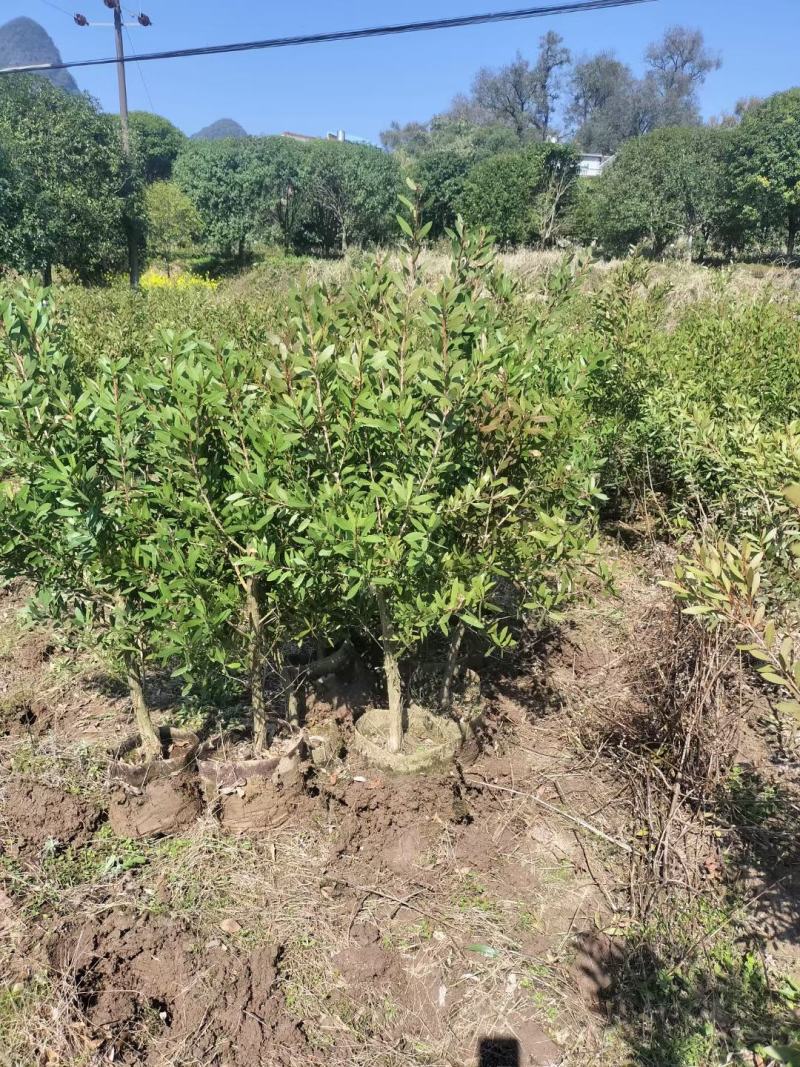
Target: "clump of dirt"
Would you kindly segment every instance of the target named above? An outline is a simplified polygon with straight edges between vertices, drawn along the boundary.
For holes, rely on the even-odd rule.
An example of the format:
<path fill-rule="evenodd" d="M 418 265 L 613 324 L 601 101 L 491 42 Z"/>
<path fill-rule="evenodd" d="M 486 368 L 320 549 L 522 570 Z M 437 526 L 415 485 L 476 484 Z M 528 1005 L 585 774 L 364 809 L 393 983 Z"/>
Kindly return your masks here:
<path fill-rule="evenodd" d="M 278 982 L 279 949 L 263 945 L 244 955 L 217 941 L 199 944 L 184 925 L 165 917 L 121 908 L 96 915 L 83 924 L 73 924 L 54 937 L 49 947 L 50 965 L 74 988 L 75 998 L 99 1045 L 99 1058 L 121 1064 L 153 1065 L 223 1064 L 227 1067 L 249 1067 L 261 1063 L 282 1067 L 299 1062 L 310 1063 L 305 1036 L 299 1024 L 289 1016 Z"/>
<path fill-rule="evenodd" d="M 46 702 L 39 698 L 29 689 L 17 689 L 0 700 L 0 734 L 13 738 L 32 735 L 39 736 L 50 728 L 51 720 Z"/>
<path fill-rule="evenodd" d="M 7 837 L 10 850 L 39 851 L 47 841 L 55 841 L 64 846 L 82 847 L 87 844 L 104 817 L 103 813 L 85 800 L 48 785 L 22 780 L 11 780 L 0 793 L 0 837 Z"/>
<path fill-rule="evenodd" d="M 119 837 L 134 838 L 164 836 L 184 828 L 194 822 L 203 809 L 199 786 L 195 776 L 188 775 L 178 775 L 151 781 L 143 789 L 117 788 L 111 795 L 109 806 L 109 820 L 114 831 Z"/>
<path fill-rule="evenodd" d="M 395 987 L 395 993 L 399 992 L 398 985 L 405 977 L 401 959 L 382 945 L 380 931 L 376 925 L 368 923 L 360 923 L 353 926 L 348 945 L 333 956 L 333 962 L 348 984 L 357 988 L 367 982 L 371 985 Z"/>
<path fill-rule="evenodd" d="M 52 655 L 56 648 L 52 635 L 39 632 L 34 632 L 24 636 L 14 649 L 13 658 L 15 664 L 25 671 L 32 671 L 44 664 Z"/>
<path fill-rule="evenodd" d="M 292 783 L 273 782 L 270 778 L 252 777 L 240 788 L 228 794 L 221 794 L 215 803 L 215 809 L 221 825 L 229 832 L 241 833 L 278 829 L 291 819 L 308 817 L 317 807 L 317 801 L 305 791 L 302 780 Z"/>
<path fill-rule="evenodd" d="M 385 779 L 379 775 L 364 781 L 337 778 L 322 787 L 329 811 L 339 826 L 334 846 L 335 856 L 357 855 L 360 861 L 377 867 L 385 866 L 398 875 L 408 876 L 414 872 L 434 838 L 444 825 L 470 820 L 470 816 L 456 777 L 424 776 Z"/>

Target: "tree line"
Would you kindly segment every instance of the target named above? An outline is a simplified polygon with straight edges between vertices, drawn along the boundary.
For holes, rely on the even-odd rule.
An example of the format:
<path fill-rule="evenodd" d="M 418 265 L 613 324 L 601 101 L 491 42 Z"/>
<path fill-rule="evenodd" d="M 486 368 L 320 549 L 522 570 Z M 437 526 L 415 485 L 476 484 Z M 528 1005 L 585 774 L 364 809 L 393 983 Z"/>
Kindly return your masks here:
<path fill-rule="evenodd" d="M 63 93 L 41 77 L 10 77 L 0 81 L 0 266 L 50 278 L 54 267 L 65 268 L 82 281 L 95 281 L 124 269 L 131 233 L 166 268 L 193 245 L 234 264 L 245 262 L 253 247 L 275 243 L 292 252 L 338 256 L 349 248 L 390 244 L 398 238 L 397 199 L 408 176 L 421 188 L 430 241 L 451 230 L 460 214 L 470 226 L 484 226 L 501 245 L 595 244 L 604 254 L 619 255 L 634 245 L 657 257 L 678 245 L 687 256 L 793 254 L 800 217 L 800 90 L 793 89 L 764 100 L 741 101 L 735 114 L 703 126 L 698 116 L 696 89 L 718 63 L 697 32 L 676 28 L 647 50 L 647 71 L 639 79 L 607 53 L 574 64 L 558 35 L 545 34 L 533 64 L 520 57 L 500 71 L 479 71 L 469 96 L 457 98 L 449 112 L 424 124 L 396 125 L 384 134 L 385 148 L 319 140 L 304 143 L 285 137 L 246 137 L 216 141 L 190 140 L 164 117 L 136 111 L 130 117 L 134 162 L 132 172 L 123 162 L 118 118 L 103 114 L 89 96 Z M 600 178 L 579 178 L 579 151 L 588 148 L 617 151 Z"/>
<path fill-rule="evenodd" d="M 381 134 L 385 147 L 418 156 L 448 140 L 454 126 L 497 127 L 506 131 L 508 144 L 551 140 L 570 141 L 583 152 L 613 154 L 625 140 L 668 126 L 700 125 L 701 119 L 697 92 L 709 73 L 719 68 L 722 60 L 707 49 L 702 32 L 676 25 L 644 51 L 645 74 L 639 77 L 610 51 L 574 59 L 561 36 L 551 31 L 541 37 L 535 61 L 531 62 L 519 52 L 512 62 L 496 70 L 482 68 L 475 76 L 469 93 L 456 95 L 449 109 L 426 122 L 394 123 Z"/>

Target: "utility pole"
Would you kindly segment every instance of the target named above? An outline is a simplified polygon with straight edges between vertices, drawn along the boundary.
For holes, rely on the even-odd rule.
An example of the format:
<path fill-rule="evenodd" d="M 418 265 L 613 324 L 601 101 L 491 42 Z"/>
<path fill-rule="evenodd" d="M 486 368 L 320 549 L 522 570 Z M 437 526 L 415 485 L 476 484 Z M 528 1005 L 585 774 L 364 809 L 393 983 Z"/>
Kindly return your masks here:
<path fill-rule="evenodd" d="M 105 0 L 106 5 L 113 8 L 113 13 L 117 62 L 117 67 L 120 120 L 123 150 L 126 158 L 130 159 L 130 145 L 128 115 L 127 89 L 122 30 L 123 26 L 119 0 Z"/>
<path fill-rule="evenodd" d="M 138 246 L 139 228 L 135 205 L 131 195 L 133 178 L 133 161 L 131 152 L 124 45 L 122 32 L 124 27 L 120 0 L 104 0 L 105 6 L 112 10 L 116 50 L 121 140 L 125 170 L 125 185 L 128 204 L 128 215 L 127 219 L 130 283 L 132 288 L 138 288 L 140 275 L 139 268 L 139 250 Z M 82 14 L 75 14 L 74 20 L 78 26 L 104 25 L 109 24 L 90 23 Z M 147 27 L 151 25 L 151 21 L 147 15 L 139 13 L 137 17 L 137 25 Z"/>
<path fill-rule="evenodd" d="M 128 112 L 126 75 L 122 29 L 122 16 L 118 0 L 105 0 L 106 6 L 113 6 L 113 12 L 117 65 L 121 138 L 126 170 L 126 184 L 130 185 L 132 178 L 133 162 L 131 157 Z M 138 239 L 139 229 L 134 203 L 129 195 L 128 202 L 130 210 L 127 218 L 130 286 L 135 289 L 139 286 L 139 258 Z"/>

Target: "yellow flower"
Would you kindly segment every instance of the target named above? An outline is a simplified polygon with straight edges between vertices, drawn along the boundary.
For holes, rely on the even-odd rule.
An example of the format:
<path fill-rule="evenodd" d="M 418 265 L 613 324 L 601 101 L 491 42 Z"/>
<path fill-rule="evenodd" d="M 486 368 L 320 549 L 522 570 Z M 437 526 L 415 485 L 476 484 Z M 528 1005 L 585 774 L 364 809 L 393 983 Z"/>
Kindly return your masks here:
<path fill-rule="evenodd" d="M 143 289 L 162 289 L 185 290 L 196 289 L 215 290 L 220 283 L 212 279 L 184 273 L 170 277 L 151 268 L 142 275 L 140 282 Z"/>

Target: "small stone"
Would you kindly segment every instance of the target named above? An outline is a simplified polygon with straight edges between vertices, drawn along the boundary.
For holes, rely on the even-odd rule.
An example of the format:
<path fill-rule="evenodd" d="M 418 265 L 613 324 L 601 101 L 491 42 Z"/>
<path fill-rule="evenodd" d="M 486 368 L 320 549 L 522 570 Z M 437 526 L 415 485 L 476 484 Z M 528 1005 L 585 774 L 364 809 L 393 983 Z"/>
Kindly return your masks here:
<path fill-rule="evenodd" d="M 242 931 L 242 926 L 235 920 L 231 918 L 226 918 L 219 923 L 219 928 L 224 932 L 231 935 L 234 935 Z"/>

